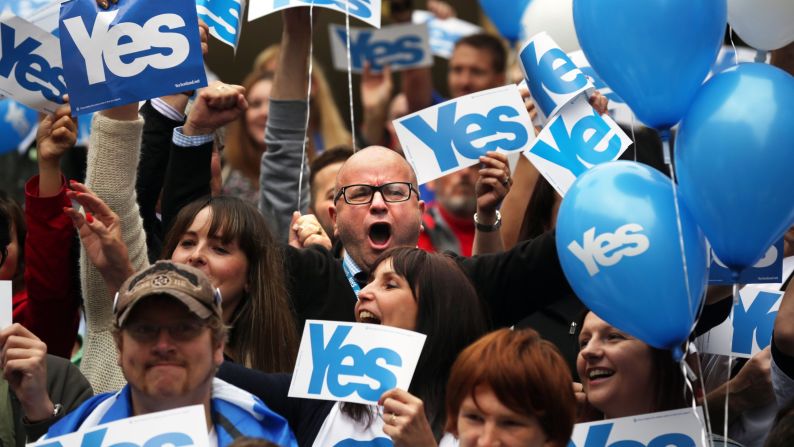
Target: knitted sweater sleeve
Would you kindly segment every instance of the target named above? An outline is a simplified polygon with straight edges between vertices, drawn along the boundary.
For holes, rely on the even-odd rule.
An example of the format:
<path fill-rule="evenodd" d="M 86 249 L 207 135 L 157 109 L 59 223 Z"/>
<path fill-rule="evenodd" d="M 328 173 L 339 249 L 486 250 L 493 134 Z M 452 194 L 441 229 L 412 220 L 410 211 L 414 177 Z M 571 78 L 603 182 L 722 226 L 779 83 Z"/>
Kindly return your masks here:
<path fill-rule="evenodd" d="M 139 159 L 143 122 L 140 118 L 134 121 L 117 121 L 95 113 L 93 120 L 87 161 L 86 184 L 119 216 L 123 239 L 128 248 L 130 262 L 136 271 L 148 266 L 145 235 L 136 199 L 136 172 Z M 82 287 L 85 303 L 85 312 L 87 333 L 81 369 L 96 393 L 119 390 L 126 382 L 117 363 L 117 352 L 111 331 L 113 319 L 112 309 L 114 296 L 108 290 L 100 273 L 87 258 L 84 248 L 81 248 L 80 270 Z"/>

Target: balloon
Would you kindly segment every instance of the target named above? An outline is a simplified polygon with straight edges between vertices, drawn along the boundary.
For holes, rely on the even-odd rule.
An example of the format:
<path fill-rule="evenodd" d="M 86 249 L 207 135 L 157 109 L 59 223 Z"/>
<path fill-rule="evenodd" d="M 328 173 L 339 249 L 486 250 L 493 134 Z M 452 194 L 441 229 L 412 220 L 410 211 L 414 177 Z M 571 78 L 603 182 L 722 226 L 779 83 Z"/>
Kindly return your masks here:
<path fill-rule="evenodd" d="M 488 17 L 503 37 L 507 39 L 512 43 L 517 41 L 521 34 L 521 18 L 526 7 L 530 0 L 479 0 L 480 5 Z"/>
<path fill-rule="evenodd" d="M 547 32 L 565 53 L 571 53 L 580 49 L 573 20 L 573 0 L 533 0 L 527 7 L 521 20 L 522 30 L 522 40 L 526 40 L 543 31 Z"/>
<path fill-rule="evenodd" d="M 699 223 L 720 260 L 733 271 L 741 270 L 754 264 L 794 221 L 794 114 L 794 77 L 775 67 L 764 64 L 741 64 L 715 76 L 706 83 L 695 98 L 690 109 L 682 120 L 676 141 L 675 164 L 682 197 Z"/>
<path fill-rule="evenodd" d="M 16 150 L 25 137 L 29 134 L 37 122 L 37 112 L 17 102 L 10 99 L 2 99 L 0 102 L 0 154 Z"/>
<path fill-rule="evenodd" d="M 708 277 L 707 249 L 704 236 L 684 204 L 680 204 L 682 231 L 687 263 L 689 294 L 686 284 L 671 181 L 657 170 L 638 162 L 616 161 L 597 165 L 580 176 L 574 183 L 564 198 L 559 210 L 556 231 L 556 246 L 563 271 L 576 294 L 593 312 L 610 324 L 660 349 L 671 349 L 680 358 L 680 345 L 690 336 Z"/>
<path fill-rule="evenodd" d="M 680 120 L 707 74 L 718 53 L 726 27 L 727 11 L 725 0 L 574 0 L 573 9 L 576 32 L 581 46 L 593 68 L 601 77 L 630 107 L 642 122 L 658 129 L 669 129 Z"/>
<path fill-rule="evenodd" d="M 780 48 L 794 41 L 794 1 L 788 0 L 728 0 L 728 21 L 735 32 L 748 44 L 760 50 L 772 50 Z"/>

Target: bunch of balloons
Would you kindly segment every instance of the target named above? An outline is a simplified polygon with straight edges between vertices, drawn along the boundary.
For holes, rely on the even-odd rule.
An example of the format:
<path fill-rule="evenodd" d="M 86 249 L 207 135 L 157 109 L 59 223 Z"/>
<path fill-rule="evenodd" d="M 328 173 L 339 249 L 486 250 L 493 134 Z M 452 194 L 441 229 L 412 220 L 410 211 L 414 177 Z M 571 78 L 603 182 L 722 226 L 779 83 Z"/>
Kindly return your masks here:
<path fill-rule="evenodd" d="M 794 76 L 766 64 L 744 64 L 725 70 L 704 83 L 721 45 L 729 21 L 744 40 L 762 50 L 777 49 L 794 41 L 794 1 L 783 0 L 572 0 L 574 24 L 579 44 L 595 71 L 614 92 L 624 99 L 641 121 L 667 135 L 673 126 L 679 125 L 674 155 L 677 184 L 650 168 L 624 162 L 599 165 L 579 177 L 565 197 L 558 214 L 557 231 L 558 254 L 567 277 L 581 300 L 605 320 L 656 347 L 672 349 L 677 354 L 694 326 L 708 276 L 705 235 L 715 253 L 736 274 L 753 265 L 794 222 L 794 142 Z"/>

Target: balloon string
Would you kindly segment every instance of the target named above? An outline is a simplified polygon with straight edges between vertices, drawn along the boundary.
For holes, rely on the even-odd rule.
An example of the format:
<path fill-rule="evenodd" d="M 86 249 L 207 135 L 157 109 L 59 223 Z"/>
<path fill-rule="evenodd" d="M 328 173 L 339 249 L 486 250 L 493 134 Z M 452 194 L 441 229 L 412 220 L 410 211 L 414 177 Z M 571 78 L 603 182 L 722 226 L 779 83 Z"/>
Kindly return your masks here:
<path fill-rule="evenodd" d="M 734 65 L 738 65 L 739 64 L 738 59 L 738 54 L 736 46 L 734 42 L 733 35 L 733 31 L 732 26 L 729 25 L 729 29 L 728 31 L 729 35 L 729 39 L 733 50 L 734 60 Z"/>
<path fill-rule="evenodd" d="M 352 77 L 351 52 L 350 31 L 349 2 L 345 2 L 346 43 L 348 79 L 349 99 L 349 105 L 350 117 L 351 131 L 352 145 L 354 152 L 357 150 L 356 146 L 354 110 L 353 96 Z"/>
<path fill-rule="evenodd" d="M 690 378 L 690 374 L 694 374 L 686 361 L 686 356 L 684 356 L 680 362 L 681 371 L 684 378 L 685 386 L 683 392 L 685 397 L 687 389 L 688 389 L 690 393 L 693 413 L 701 426 L 701 431 L 702 441 L 704 446 L 710 445 L 707 440 L 707 423 L 704 417 L 702 421 L 697 410 L 697 404 L 694 386 Z M 689 351 L 690 342 L 687 340 L 685 352 Z"/>
<path fill-rule="evenodd" d="M 637 162 L 638 156 L 637 157 L 638 149 L 638 143 L 636 139 L 635 132 L 635 117 L 633 112 L 631 112 L 630 115 L 630 120 L 632 140 L 634 145 L 634 161 Z"/>
<path fill-rule="evenodd" d="M 307 97 L 306 101 L 307 105 L 307 111 L 305 123 L 303 145 L 302 150 L 298 189 L 297 204 L 297 211 L 302 212 L 301 206 L 302 188 L 302 184 L 304 175 L 304 171 L 306 163 L 306 156 L 308 137 L 310 115 L 310 111 L 313 65 L 313 10 L 314 2 L 311 2 L 309 11 L 310 33 L 308 69 L 308 78 Z"/>
<path fill-rule="evenodd" d="M 694 321 L 694 315 L 692 315 L 692 306 L 693 302 L 692 293 L 688 278 L 689 278 L 688 265 L 685 253 L 685 246 L 681 216 L 677 190 L 677 183 L 673 166 L 670 154 L 670 130 L 666 129 L 662 131 L 662 139 L 665 162 L 668 166 L 672 182 L 673 199 L 676 216 L 676 221 L 678 232 L 679 243 L 681 254 L 683 270 L 685 288 L 687 295 L 689 307 L 688 308 L 691 320 Z"/>
<path fill-rule="evenodd" d="M 724 426 L 723 428 L 724 436 L 727 441 L 728 438 L 729 403 L 730 389 L 730 383 L 731 379 L 733 356 L 730 352 L 728 356 L 727 375 L 724 408 Z M 729 321 L 734 321 L 734 310 L 739 298 L 738 288 L 738 284 L 734 283 L 732 288 L 733 296 L 733 305 L 731 309 Z"/>
<path fill-rule="evenodd" d="M 702 404 L 704 408 L 704 415 L 706 431 L 709 433 L 712 433 L 712 429 L 709 410 L 708 405 L 708 400 L 706 397 L 706 388 L 703 370 L 702 367 L 702 358 L 700 354 L 699 350 L 697 350 L 694 344 L 691 344 L 693 352 L 695 353 L 697 359 L 698 373 L 701 382 L 702 390 L 703 395 Z M 709 435 L 708 439 L 710 443 L 703 445 L 707 445 L 714 447 L 713 439 Z"/>

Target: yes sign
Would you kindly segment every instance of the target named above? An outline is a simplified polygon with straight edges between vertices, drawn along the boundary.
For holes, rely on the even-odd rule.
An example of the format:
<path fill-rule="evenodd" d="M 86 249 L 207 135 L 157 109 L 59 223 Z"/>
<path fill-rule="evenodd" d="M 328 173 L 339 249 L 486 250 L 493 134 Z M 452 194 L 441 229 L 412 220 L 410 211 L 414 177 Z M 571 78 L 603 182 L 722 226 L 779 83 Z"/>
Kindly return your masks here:
<path fill-rule="evenodd" d="M 549 35 L 544 32 L 537 35 L 530 39 L 521 50 L 519 55 L 521 67 L 533 98 L 542 113 L 549 118 L 553 116 L 565 105 L 578 95 L 594 87 L 585 75 L 557 45 Z"/>
<path fill-rule="evenodd" d="M 610 117 L 599 115 L 589 104 L 586 98 L 582 95 L 551 120 L 539 135 L 534 144 L 525 155 L 563 198 L 576 178 L 594 165 L 615 160 L 630 146 L 631 140 Z"/>
<path fill-rule="evenodd" d="M 53 113 L 62 101 L 61 96 L 67 93 L 57 38 L 21 18 L 13 16 L 0 20 L 0 94 L 13 98 L 20 102 L 38 110 Z"/>
<path fill-rule="evenodd" d="M 576 424 L 568 447 L 705 447 L 703 443 L 703 430 L 700 422 L 703 418 L 702 410 L 698 408 L 696 416 L 693 409 L 684 409 L 608 420 L 591 423 Z"/>
<path fill-rule="evenodd" d="M 780 283 L 782 276 L 782 269 L 784 249 L 784 239 L 782 238 L 768 249 L 764 256 L 752 266 L 741 271 L 738 278 L 738 283 L 743 284 L 776 283 Z M 712 250 L 711 255 L 712 261 L 709 272 L 709 285 L 722 284 L 734 284 L 732 273 L 728 267 L 723 264 Z"/>
<path fill-rule="evenodd" d="M 431 66 L 433 62 L 429 44 L 427 27 L 423 25 L 409 25 L 386 26 L 380 30 L 374 30 L 363 28 L 350 28 L 350 37 L 351 71 L 359 73 L 363 71 L 365 62 L 369 63 L 372 71 L 380 72 L 386 64 L 396 71 L 412 68 Z M 330 24 L 329 31 L 334 64 L 336 70 L 347 71 L 347 33 L 344 26 Z"/>
<path fill-rule="evenodd" d="M 208 447 L 209 442 L 205 424 L 195 424 L 199 420 L 204 420 L 205 416 L 203 405 L 196 405 L 171 410 L 118 420 L 114 422 L 103 424 L 84 431 L 79 431 L 54 438 L 45 439 L 29 446 L 37 447 L 193 447 Z"/>
<path fill-rule="evenodd" d="M 425 339 L 425 335 L 390 327 L 367 324 L 356 324 L 307 320 L 289 392 L 289 397 L 298 397 L 364 403 L 375 403 L 385 391 L 397 387 L 407 389 L 414 371 Z"/>
<path fill-rule="evenodd" d="M 191 0 L 176 0 L 165 2 L 123 2 L 107 11 L 100 10 L 94 0 L 69 0 L 61 6 L 61 52 L 66 55 L 65 72 L 75 113 L 86 113 L 145 99 L 197 88 L 207 84 L 201 51 L 195 2 Z"/>
<path fill-rule="evenodd" d="M 377 28 L 380 28 L 381 12 L 381 0 L 252 0 L 249 5 L 248 10 L 248 21 L 252 21 L 259 18 L 286 8 L 312 5 L 316 7 L 320 7 L 335 10 L 343 13 L 347 13 Z"/>
<path fill-rule="evenodd" d="M 396 131 L 406 157 L 413 166 L 420 184 L 478 163 L 478 158 L 488 151 L 512 152 L 525 149 L 534 137 L 534 128 L 515 84 L 472 94 L 431 107 L 394 121 Z"/>

